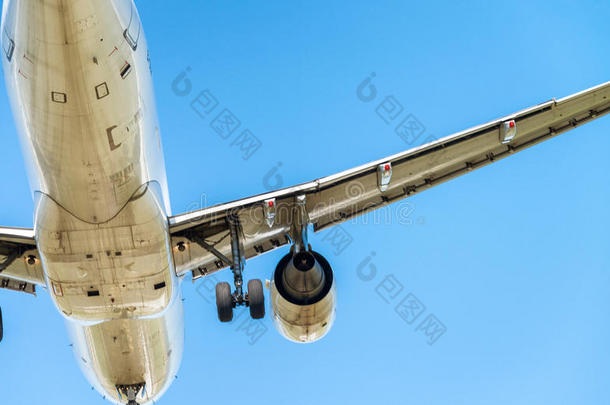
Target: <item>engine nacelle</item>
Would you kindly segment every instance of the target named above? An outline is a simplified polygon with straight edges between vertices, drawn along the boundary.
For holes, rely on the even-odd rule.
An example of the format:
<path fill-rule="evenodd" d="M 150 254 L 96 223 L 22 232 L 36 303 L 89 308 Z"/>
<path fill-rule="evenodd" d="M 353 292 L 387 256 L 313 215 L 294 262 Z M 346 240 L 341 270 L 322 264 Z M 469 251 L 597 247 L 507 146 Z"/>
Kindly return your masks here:
<path fill-rule="evenodd" d="M 274 323 L 278 331 L 289 340 L 300 343 L 307 343 L 317 341 L 329 332 L 335 319 L 336 295 L 333 273 L 328 261 L 318 253 L 311 251 L 306 251 L 295 254 L 290 253 L 282 258 L 277 266 L 270 286 L 271 294 L 271 304 Z"/>

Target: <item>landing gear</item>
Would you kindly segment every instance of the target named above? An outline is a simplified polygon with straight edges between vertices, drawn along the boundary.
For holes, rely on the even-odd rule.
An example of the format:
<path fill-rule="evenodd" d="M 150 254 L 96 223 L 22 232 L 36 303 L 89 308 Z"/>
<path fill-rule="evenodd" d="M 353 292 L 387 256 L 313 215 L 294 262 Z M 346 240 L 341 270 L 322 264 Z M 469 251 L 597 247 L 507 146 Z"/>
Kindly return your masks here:
<path fill-rule="evenodd" d="M 248 292 L 245 296 L 241 298 L 241 301 L 232 294 L 230 285 L 226 282 L 221 282 L 216 285 L 216 302 L 219 320 L 222 322 L 230 322 L 233 318 L 233 308 L 239 305 L 245 305 L 249 307 L 250 315 L 253 319 L 261 319 L 265 316 L 264 293 L 262 281 L 258 279 L 253 279 L 248 282 Z"/>
<path fill-rule="evenodd" d="M 139 384 L 123 385 L 117 385 L 116 388 L 119 394 L 119 398 L 123 400 L 123 396 L 128 400 L 127 405 L 138 405 L 136 399 L 138 395 L 145 387 L 145 383 L 137 383 Z"/>
<path fill-rule="evenodd" d="M 214 244 L 209 244 L 203 236 L 194 231 L 185 233 L 186 237 L 218 258 L 220 262 L 226 266 L 230 266 L 233 276 L 235 288 L 232 293 L 230 284 L 225 282 L 218 283 L 216 287 L 216 300 L 218 317 L 221 322 L 230 322 L 233 318 L 233 309 L 239 306 L 246 306 L 250 307 L 250 314 L 253 319 L 262 319 L 265 315 L 263 287 L 261 280 L 250 280 L 248 283 L 248 292 L 244 294 L 243 283 L 243 273 L 245 261 L 245 256 L 243 244 L 243 233 L 238 215 L 233 213 L 227 216 L 225 220 L 229 230 L 231 249 L 231 258 L 227 257 L 221 252 L 215 248 Z M 184 250 L 184 245 L 178 244 L 178 250 Z"/>
<path fill-rule="evenodd" d="M 226 282 L 221 282 L 216 285 L 216 302 L 218 314 L 218 317 L 221 322 L 230 322 L 233 317 L 233 302 L 230 285 Z"/>
<path fill-rule="evenodd" d="M 253 279 L 248 282 L 248 292 L 247 296 L 249 309 L 250 309 L 250 314 L 253 319 L 261 319 L 265 317 L 264 295 L 263 286 L 261 280 L 257 279 Z"/>
<path fill-rule="evenodd" d="M 261 319 L 265 316 L 264 301 L 264 295 L 261 281 L 257 279 L 248 281 L 248 293 L 244 295 L 243 288 L 243 280 L 244 258 L 243 249 L 240 239 L 240 229 L 239 218 L 236 216 L 230 216 L 228 220 L 231 238 L 231 243 L 232 257 L 231 268 L 234 278 L 235 291 L 231 294 L 231 288 L 229 283 L 223 282 L 217 284 L 216 289 L 216 301 L 219 321 L 224 322 L 230 322 L 233 318 L 233 308 L 244 305 L 250 307 L 250 314 L 253 319 Z"/>

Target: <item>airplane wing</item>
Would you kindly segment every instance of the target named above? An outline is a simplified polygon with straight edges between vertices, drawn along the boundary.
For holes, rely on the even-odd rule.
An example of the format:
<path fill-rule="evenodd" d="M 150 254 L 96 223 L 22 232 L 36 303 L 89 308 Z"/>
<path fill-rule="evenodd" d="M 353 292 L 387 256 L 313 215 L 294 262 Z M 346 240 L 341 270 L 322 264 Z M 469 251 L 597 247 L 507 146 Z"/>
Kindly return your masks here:
<path fill-rule="evenodd" d="M 23 292 L 36 295 L 36 286 L 41 286 L 47 288 L 34 237 L 34 231 L 30 229 L 0 227 L 0 288 Z"/>
<path fill-rule="evenodd" d="M 418 147 L 333 175 L 291 187 L 171 217 L 169 221 L 177 273 L 181 276 L 191 270 L 194 279 L 210 274 L 230 265 L 232 261 L 230 218 L 238 218 L 242 256 L 248 259 L 294 241 L 299 212 L 298 207 L 302 206 L 315 232 L 405 198 L 506 157 L 607 114 L 610 110 L 610 82 L 558 100 L 552 100 Z"/>

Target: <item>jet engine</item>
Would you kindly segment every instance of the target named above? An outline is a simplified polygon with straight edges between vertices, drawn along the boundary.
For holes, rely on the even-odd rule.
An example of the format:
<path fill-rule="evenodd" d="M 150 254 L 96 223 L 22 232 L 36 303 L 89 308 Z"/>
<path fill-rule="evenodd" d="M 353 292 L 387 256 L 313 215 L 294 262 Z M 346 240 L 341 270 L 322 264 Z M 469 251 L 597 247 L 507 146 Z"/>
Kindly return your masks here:
<path fill-rule="evenodd" d="M 307 250 L 296 253 L 292 252 L 283 257 L 276 267 L 270 287 L 271 303 L 274 323 L 278 331 L 289 340 L 300 343 L 308 343 L 318 340 L 328 333 L 334 321 L 336 304 L 336 294 L 332 269 L 326 259 L 315 251 Z"/>

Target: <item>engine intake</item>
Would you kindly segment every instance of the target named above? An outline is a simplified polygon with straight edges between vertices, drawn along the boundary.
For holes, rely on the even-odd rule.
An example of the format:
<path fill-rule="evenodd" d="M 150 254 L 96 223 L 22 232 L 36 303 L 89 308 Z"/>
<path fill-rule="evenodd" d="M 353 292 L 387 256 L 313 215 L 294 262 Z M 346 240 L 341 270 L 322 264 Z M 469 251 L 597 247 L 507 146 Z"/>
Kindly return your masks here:
<path fill-rule="evenodd" d="M 314 342 L 328 333 L 334 321 L 335 316 L 336 296 L 333 273 L 328 261 L 319 253 L 312 251 L 303 251 L 295 254 L 291 252 L 282 258 L 276 267 L 271 285 L 271 301 L 274 323 L 279 332 L 288 339 L 295 342 L 304 343 Z"/>

